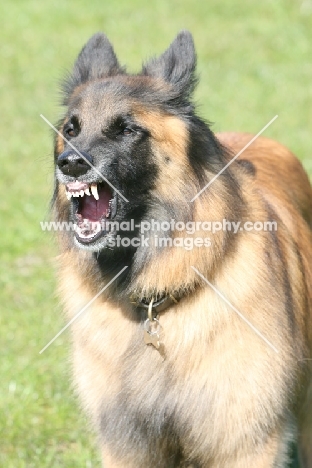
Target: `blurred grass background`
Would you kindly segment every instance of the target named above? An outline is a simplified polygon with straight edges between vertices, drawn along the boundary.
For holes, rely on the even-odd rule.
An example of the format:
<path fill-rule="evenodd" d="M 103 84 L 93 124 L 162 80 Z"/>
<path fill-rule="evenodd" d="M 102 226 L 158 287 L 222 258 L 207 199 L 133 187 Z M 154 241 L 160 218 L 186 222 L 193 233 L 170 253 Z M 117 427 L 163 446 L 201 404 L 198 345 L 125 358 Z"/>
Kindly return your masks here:
<path fill-rule="evenodd" d="M 233 130 L 256 133 L 277 113 L 279 117 L 264 134 L 277 139 L 299 156 L 308 171 L 312 173 L 312 142 L 310 137 L 312 126 L 312 0 L 264 0 L 257 2 L 250 0 L 210 0 L 205 2 L 197 0 L 148 1 L 136 0 L 87 1 L 45 0 L 16 0 L 0 4 L 1 41 L 0 45 L 1 167 L 0 180 L 1 186 L 0 211 L 2 227 L 0 249 L 1 260 L 0 373 L 0 467 L 11 468 L 79 467 L 91 468 L 100 466 L 92 435 L 86 428 L 86 422 L 70 388 L 69 337 L 67 331 L 40 356 L 38 351 L 65 325 L 56 299 L 53 261 L 56 251 L 51 235 L 40 230 L 40 221 L 48 219 L 49 203 L 53 185 L 51 131 L 38 115 L 43 113 L 50 121 L 56 121 L 60 112 L 57 93 L 58 81 L 72 64 L 81 47 L 94 32 L 101 30 L 107 33 L 122 63 L 128 64 L 129 71 L 138 71 L 142 60 L 165 49 L 180 29 L 187 28 L 193 33 L 198 53 L 198 69 L 201 80 L 196 95 L 200 114 L 214 123 L 214 131 Z"/>

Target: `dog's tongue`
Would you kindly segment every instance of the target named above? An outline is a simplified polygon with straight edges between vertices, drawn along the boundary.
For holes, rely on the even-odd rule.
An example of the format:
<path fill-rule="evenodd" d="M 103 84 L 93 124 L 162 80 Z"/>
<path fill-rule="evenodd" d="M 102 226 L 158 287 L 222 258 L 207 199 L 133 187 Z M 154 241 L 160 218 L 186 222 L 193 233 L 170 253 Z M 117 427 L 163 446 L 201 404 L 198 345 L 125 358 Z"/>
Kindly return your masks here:
<path fill-rule="evenodd" d="M 93 195 L 89 196 L 84 196 L 83 198 L 79 198 L 79 205 L 77 214 L 82 216 L 83 219 L 86 219 L 92 222 L 100 220 L 103 216 L 107 217 L 109 215 L 110 209 L 109 203 L 112 197 L 112 193 L 106 184 L 103 186 L 102 184 L 98 186 L 98 195 L 100 199 L 96 200 Z M 79 190 L 84 190 L 83 187 Z"/>

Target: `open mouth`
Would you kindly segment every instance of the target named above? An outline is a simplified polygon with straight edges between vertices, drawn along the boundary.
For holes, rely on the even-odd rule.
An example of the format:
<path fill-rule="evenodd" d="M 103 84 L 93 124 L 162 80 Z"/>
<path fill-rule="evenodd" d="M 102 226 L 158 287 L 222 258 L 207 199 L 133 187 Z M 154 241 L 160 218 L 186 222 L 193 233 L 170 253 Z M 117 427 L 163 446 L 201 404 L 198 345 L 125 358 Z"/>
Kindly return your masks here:
<path fill-rule="evenodd" d="M 117 194 L 113 192 L 109 185 L 104 182 L 92 184 L 76 181 L 66 184 L 66 195 L 68 200 L 72 200 L 73 206 L 73 212 L 75 219 L 75 235 L 79 242 L 86 243 L 90 243 L 107 233 L 105 226 L 107 221 L 115 217 L 117 208 Z"/>

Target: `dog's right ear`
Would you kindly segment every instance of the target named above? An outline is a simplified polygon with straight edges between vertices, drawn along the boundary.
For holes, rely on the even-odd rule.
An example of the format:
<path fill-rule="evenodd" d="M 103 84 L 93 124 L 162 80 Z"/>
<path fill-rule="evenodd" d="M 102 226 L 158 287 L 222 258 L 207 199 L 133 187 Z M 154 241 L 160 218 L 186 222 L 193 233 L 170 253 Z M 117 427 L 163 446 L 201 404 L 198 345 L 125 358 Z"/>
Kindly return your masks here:
<path fill-rule="evenodd" d="M 64 104 L 67 105 L 70 96 L 76 87 L 88 82 L 103 78 L 109 76 L 125 73 L 124 68 L 120 67 L 116 56 L 112 46 L 107 37 L 102 33 L 97 33 L 90 38 L 79 54 L 72 71 L 65 80 L 62 86 L 64 97 Z"/>
<path fill-rule="evenodd" d="M 196 63 L 196 53 L 193 38 L 190 32 L 183 30 L 177 36 L 166 51 L 159 57 L 153 58 L 143 66 L 142 74 L 145 75 L 156 78 L 160 78 L 174 86 L 175 89 L 179 95 L 188 98 L 190 98 L 198 80 L 195 75 Z"/>

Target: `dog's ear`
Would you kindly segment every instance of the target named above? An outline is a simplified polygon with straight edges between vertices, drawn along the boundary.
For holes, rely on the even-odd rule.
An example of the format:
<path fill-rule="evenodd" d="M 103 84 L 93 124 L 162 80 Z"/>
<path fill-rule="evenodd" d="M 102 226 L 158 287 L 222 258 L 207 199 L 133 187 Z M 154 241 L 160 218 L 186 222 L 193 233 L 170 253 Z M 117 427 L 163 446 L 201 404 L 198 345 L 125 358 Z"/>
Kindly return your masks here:
<path fill-rule="evenodd" d="M 144 75 L 162 79 L 176 87 L 180 94 L 187 98 L 190 96 L 194 89 L 197 82 L 195 75 L 196 63 L 196 54 L 192 34 L 187 31 L 181 31 L 174 40 L 169 47 L 160 57 L 152 59 L 143 66 L 142 73 Z"/>
<path fill-rule="evenodd" d="M 67 103 L 68 99 L 76 87 L 87 82 L 105 77 L 124 73 L 124 69 L 119 64 L 112 46 L 107 37 L 101 33 L 97 33 L 90 38 L 79 54 L 72 71 L 65 80 L 62 87 L 63 88 L 65 105 Z"/>

